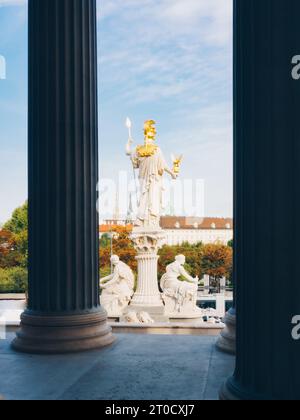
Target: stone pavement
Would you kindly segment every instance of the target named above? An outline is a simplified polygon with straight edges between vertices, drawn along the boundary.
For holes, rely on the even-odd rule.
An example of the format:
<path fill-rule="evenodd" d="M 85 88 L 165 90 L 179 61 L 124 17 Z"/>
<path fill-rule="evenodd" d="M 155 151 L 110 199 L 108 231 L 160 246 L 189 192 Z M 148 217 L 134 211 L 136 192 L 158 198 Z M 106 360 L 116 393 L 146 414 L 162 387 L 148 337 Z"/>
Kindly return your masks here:
<path fill-rule="evenodd" d="M 6 340 L 0 341 L 0 394 L 7 400 L 140 400 L 213 400 L 218 399 L 218 391 L 222 383 L 234 371 L 234 357 L 222 353 L 215 349 L 216 337 L 204 336 L 167 336 L 128 334 L 118 334 L 114 345 L 99 351 L 70 355 L 46 356 L 27 355 L 15 353 L 9 346 L 15 334 L 9 333 Z"/>

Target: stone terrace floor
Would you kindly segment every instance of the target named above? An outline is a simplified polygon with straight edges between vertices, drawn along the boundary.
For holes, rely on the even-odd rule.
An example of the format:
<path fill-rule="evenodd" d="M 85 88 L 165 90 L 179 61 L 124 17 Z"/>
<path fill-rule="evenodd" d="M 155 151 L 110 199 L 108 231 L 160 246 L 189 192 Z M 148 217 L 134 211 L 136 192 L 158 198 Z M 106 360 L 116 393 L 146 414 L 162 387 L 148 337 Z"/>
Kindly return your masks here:
<path fill-rule="evenodd" d="M 231 375 L 234 369 L 234 357 L 221 353 L 215 349 L 216 337 L 204 336 L 184 336 L 174 335 L 170 336 L 118 334 L 116 342 L 110 347 L 102 350 L 79 354 L 55 356 L 38 356 L 19 354 L 11 350 L 10 343 L 15 334 L 9 333 L 6 340 L 0 341 L 0 394 L 7 400 L 214 400 L 218 399 L 218 391 L 222 382 Z"/>

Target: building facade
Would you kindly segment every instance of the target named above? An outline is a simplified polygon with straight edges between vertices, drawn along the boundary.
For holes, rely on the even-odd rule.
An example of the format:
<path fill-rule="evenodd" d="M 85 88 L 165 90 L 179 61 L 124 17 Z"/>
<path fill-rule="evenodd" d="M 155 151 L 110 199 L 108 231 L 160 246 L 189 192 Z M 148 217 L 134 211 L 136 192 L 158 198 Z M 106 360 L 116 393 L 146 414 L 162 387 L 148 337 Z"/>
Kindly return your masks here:
<path fill-rule="evenodd" d="M 163 216 L 161 219 L 161 227 L 166 231 L 166 244 L 171 246 L 176 245 L 180 245 L 186 242 L 193 244 L 201 242 L 205 244 L 216 243 L 228 244 L 229 241 L 233 239 L 233 220 L 229 218 L 209 218 L 185 217 Z M 130 230 L 133 226 L 124 220 L 113 220 L 107 220 L 100 225 L 100 237 L 112 231 L 117 227 L 126 227 Z"/>
<path fill-rule="evenodd" d="M 214 243 L 219 243 L 226 244 L 233 239 L 233 219 L 217 218 L 208 218 L 186 217 L 172 217 L 166 216 L 161 218 L 161 227 L 166 231 L 167 237 L 167 245 L 180 245 L 185 242 L 192 244 L 196 244 L 200 242 L 205 244 Z"/>

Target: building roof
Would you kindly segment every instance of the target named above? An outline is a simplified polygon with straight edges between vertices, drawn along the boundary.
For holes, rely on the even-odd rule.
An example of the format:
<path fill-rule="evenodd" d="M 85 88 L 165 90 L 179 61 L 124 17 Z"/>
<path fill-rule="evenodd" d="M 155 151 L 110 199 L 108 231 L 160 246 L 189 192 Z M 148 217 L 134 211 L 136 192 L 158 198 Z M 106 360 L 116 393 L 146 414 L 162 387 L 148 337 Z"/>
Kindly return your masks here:
<path fill-rule="evenodd" d="M 99 228 L 100 233 L 109 233 L 119 228 L 121 228 L 125 229 L 129 232 L 131 232 L 133 227 L 131 224 L 125 226 L 120 224 L 101 224 Z"/>
<path fill-rule="evenodd" d="M 229 218 L 210 218 L 188 217 L 164 216 L 161 219 L 161 227 L 164 229 L 172 229 L 207 230 L 212 230 L 210 229 L 219 230 L 233 230 L 233 219 Z"/>
<path fill-rule="evenodd" d="M 163 229 L 170 230 L 182 229 L 193 230 L 233 230 L 233 219 L 229 218 L 210 218 L 190 217 L 162 216 L 161 219 L 161 226 Z M 125 221 L 108 221 L 105 223 L 100 225 L 100 233 L 108 233 L 120 227 L 126 228 L 130 233 L 133 227 L 132 224 L 125 224 Z"/>

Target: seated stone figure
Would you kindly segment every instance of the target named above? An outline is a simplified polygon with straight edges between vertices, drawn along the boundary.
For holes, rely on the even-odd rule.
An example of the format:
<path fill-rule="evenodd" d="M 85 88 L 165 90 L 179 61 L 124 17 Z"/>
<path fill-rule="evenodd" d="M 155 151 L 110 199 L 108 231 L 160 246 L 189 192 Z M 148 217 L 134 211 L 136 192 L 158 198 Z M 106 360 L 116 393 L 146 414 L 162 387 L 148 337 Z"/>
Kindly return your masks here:
<path fill-rule="evenodd" d="M 161 279 L 160 285 L 163 292 L 163 299 L 165 303 L 167 315 L 172 318 L 194 318 L 201 317 L 202 313 L 201 309 L 197 307 L 197 298 L 199 277 L 194 278 L 189 275 L 185 269 L 184 266 L 186 260 L 184 255 L 180 255 L 176 257 L 175 262 L 167 266 L 166 272 Z M 179 277 L 183 277 L 185 281 L 180 280 Z"/>
<path fill-rule="evenodd" d="M 134 293 L 134 275 L 130 267 L 121 261 L 118 256 L 114 255 L 111 260 L 114 269 L 112 274 L 100 280 L 100 286 L 102 290 L 101 297 L 101 304 L 107 312 L 109 317 L 118 317 L 122 316 L 123 311 L 129 304 Z"/>

